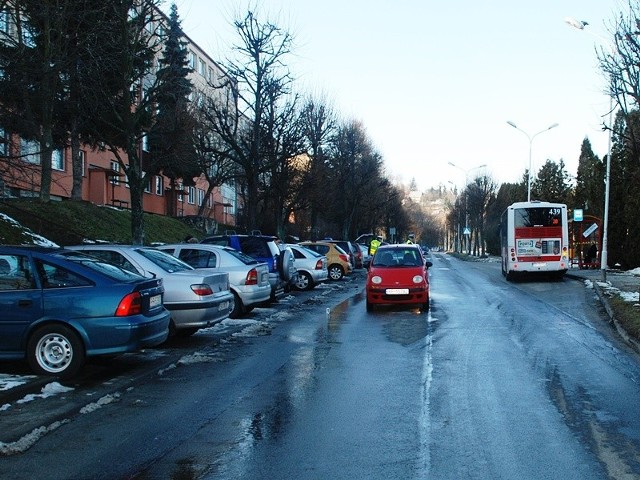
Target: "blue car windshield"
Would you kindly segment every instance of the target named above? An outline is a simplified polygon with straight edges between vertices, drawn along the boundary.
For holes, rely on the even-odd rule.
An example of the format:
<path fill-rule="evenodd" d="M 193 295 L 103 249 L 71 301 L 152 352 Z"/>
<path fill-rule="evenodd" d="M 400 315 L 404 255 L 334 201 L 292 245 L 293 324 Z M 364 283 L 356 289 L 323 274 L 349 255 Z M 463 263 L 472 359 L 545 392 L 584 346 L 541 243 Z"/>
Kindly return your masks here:
<path fill-rule="evenodd" d="M 190 270 L 195 270 L 190 265 L 166 252 L 150 248 L 141 248 L 136 251 L 141 255 L 149 260 L 165 271 L 171 273 Z"/>

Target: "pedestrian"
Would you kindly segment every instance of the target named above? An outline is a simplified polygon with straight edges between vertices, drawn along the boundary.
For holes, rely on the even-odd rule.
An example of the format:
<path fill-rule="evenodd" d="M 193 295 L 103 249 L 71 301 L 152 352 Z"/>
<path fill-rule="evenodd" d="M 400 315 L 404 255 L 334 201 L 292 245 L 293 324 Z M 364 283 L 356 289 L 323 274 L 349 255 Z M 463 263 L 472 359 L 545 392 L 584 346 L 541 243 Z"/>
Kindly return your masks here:
<path fill-rule="evenodd" d="M 382 242 L 382 238 L 379 236 L 373 238 L 370 242 L 369 247 L 369 256 L 373 256 Z"/>

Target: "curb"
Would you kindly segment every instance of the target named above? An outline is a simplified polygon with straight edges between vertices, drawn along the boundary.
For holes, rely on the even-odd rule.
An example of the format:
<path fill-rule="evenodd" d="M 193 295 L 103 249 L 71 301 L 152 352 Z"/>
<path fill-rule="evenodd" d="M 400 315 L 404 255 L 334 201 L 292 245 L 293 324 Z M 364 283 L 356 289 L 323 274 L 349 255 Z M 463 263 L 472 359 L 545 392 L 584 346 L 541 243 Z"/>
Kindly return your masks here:
<path fill-rule="evenodd" d="M 81 415 L 82 408 L 95 401 L 81 397 L 74 399 L 69 399 L 63 408 L 56 413 L 48 417 L 37 424 L 27 421 L 19 425 L 8 426 L 2 434 L 9 438 L 0 438 L 0 446 L 3 444 L 8 445 L 19 442 L 34 432 L 34 430 L 43 427 L 47 429 Z M 135 374 L 107 386 L 103 384 L 100 397 L 126 391 L 133 385 L 147 381 L 157 376 L 159 372 L 176 363 L 180 356 L 172 356 L 171 358 L 143 369 Z M 41 378 L 13 388 L 9 391 L 0 395 L 0 405 L 7 403 L 13 404 L 27 395 L 41 393 L 44 386 L 53 382 L 60 382 L 59 378 L 54 376 Z M 0 452 L 0 457 L 13 454 Z"/>
<path fill-rule="evenodd" d="M 593 287 L 597 295 L 609 318 L 609 321 L 618 333 L 628 345 L 629 345 L 638 353 L 640 353 L 640 343 L 628 334 L 628 333 L 619 323 L 616 319 L 613 310 L 610 305 L 607 297 L 600 286 L 597 281 L 592 281 Z M 573 275 L 568 272 L 565 276 L 573 279 L 582 281 L 587 280 L 586 278 L 578 275 Z"/>

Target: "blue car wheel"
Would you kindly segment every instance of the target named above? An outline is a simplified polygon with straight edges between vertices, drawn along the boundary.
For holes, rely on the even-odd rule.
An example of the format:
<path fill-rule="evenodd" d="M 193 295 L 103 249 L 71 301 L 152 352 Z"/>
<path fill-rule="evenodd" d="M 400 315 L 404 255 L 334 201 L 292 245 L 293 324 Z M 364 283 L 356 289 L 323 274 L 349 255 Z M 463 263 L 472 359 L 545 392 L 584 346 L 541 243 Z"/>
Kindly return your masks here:
<path fill-rule="evenodd" d="M 41 327 L 33 333 L 29 340 L 27 348 L 27 359 L 30 366 L 37 374 L 46 375 L 54 375 L 66 378 L 72 377 L 83 367 L 85 360 L 85 354 L 84 347 L 78 335 L 69 327 L 59 324 L 52 324 Z"/>

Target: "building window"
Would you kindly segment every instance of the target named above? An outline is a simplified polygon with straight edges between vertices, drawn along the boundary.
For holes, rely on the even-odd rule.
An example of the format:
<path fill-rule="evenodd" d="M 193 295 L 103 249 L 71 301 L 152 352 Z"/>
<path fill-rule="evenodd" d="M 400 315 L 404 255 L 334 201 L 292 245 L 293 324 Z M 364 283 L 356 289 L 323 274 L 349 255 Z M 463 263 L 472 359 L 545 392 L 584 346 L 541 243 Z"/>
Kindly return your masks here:
<path fill-rule="evenodd" d="M 152 189 L 152 178 L 147 176 L 145 172 L 143 172 L 143 176 L 145 177 L 146 181 L 144 191 L 146 193 L 151 193 Z"/>
<path fill-rule="evenodd" d="M 202 59 L 200 57 L 199 62 L 199 72 L 204 78 L 206 75 L 206 68 L 207 70 L 206 62 Z"/>
<path fill-rule="evenodd" d="M 189 187 L 188 188 L 188 203 L 191 204 L 195 204 L 195 188 L 191 186 Z"/>
<path fill-rule="evenodd" d="M 64 151 L 60 149 L 52 151 L 51 165 L 53 170 L 63 171 L 65 170 L 64 157 Z"/>
<path fill-rule="evenodd" d="M 189 51 L 189 65 L 193 71 L 196 71 L 197 63 L 197 56 L 195 52 L 191 51 Z"/>
<path fill-rule="evenodd" d="M 155 176 L 155 191 L 156 195 L 158 195 L 162 196 L 164 191 L 163 184 L 163 177 L 158 175 L 159 176 Z"/>
<path fill-rule="evenodd" d="M 213 68 L 209 67 L 208 70 L 208 75 L 207 79 L 210 83 L 213 82 L 214 78 L 214 75 Z"/>
<path fill-rule="evenodd" d="M 177 196 L 178 201 L 182 202 L 183 200 L 183 195 L 184 187 L 182 182 L 179 182 L 178 185 L 178 192 L 179 192 Z"/>
<path fill-rule="evenodd" d="M 20 154 L 26 162 L 37 164 L 40 164 L 40 147 L 39 142 L 21 139 L 21 150 Z"/>
<path fill-rule="evenodd" d="M 198 206 L 202 206 L 203 205 L 205 196 L 204 197 L 205 191 L 202 189 L 197 188 L 197 204 Z"/>
<path fill-rule="evenodd" d="M 149 152 L 149 141 L 147 133 L 142 136 L 141 142 L 141 146 L 143 151 L 145 152 Z"/>
<path fill-rule="evenodd" d="M 114 172 L 120 172 L 120 166 L 119 162 L 111 160 L 110 164 L 111 170 Z M 110 183 L 113 185 L 119 185 L 120 183 L 120 179 L 118 175 L 112 174 L 110 177 Z"/>

